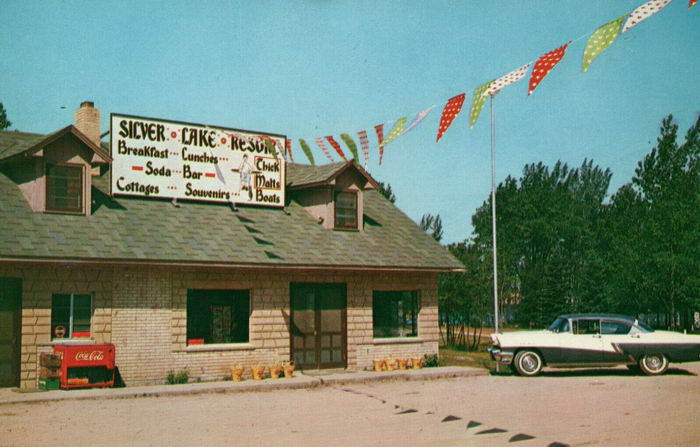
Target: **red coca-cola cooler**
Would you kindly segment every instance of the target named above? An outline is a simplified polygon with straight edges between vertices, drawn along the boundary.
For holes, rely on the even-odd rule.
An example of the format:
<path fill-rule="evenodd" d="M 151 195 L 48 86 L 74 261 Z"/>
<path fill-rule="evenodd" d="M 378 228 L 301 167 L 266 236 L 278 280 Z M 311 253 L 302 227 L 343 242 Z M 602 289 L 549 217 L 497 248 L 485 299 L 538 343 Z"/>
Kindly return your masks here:
<path fill-rule="evenodd" d="M 96 344 L 74 345 L 54 345 L 54 353 L 61 357 L 60 376 L 60 387 L 64 389 L 102 387 L 110 387 L 114 385 L 115 373 L 115 348 L 113 344 L 94 345 Z"/>

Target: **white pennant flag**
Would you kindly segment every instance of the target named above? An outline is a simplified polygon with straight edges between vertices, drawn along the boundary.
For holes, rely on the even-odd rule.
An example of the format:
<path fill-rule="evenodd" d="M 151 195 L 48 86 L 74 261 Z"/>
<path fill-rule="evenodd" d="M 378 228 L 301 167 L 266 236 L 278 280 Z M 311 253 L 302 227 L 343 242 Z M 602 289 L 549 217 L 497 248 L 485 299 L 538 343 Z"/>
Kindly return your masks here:
<path fill-rule="evenodd" d="M 427 115 L 437 106 L 432 106 L 418 113 L 414 119 L 410 124 L 402 133 L 403 134 L 407 133 L 424 120 Z"/>
<path fill-rule="evenodd" d="M 662 9 L 672 0 L 651 0 L 635 9 L 628 17 L 623 27 L 622 31 L 623 33 Z"/>
<path fill-rule="evenodd" d="M 514 83 L 518 81 L 523 78 L 526 74 L 530 65 L 529 63 L 497 79 L 491 83 L 489 87 L 484 94 L 485 96 L 492 95 L 496 93 L 506 86 Z"/>

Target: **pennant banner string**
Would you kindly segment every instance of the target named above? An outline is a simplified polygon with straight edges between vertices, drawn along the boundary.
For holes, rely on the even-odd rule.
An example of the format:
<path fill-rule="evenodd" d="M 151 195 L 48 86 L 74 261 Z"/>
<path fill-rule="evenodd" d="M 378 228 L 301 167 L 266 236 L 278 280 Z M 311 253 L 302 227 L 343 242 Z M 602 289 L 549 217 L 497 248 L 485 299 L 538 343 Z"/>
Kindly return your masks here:
<path fill-rule="evenodd" d="M 592 32 L 588 32 L 547 53 L 500 78 L 483 84 L 474 90 L 470 115 L 470 127 L 474 126 L 484 105 L 487 96 L 497 93 L 504 87 L 520 80 L 526 75 L 529 67 L 535 62 L 528 87 L 528 97 L 532 94 L 542 80 L 564 57 L 567 49 L 570 45 L 590 36 L 584 50 L 582 71 L 586 72 L 592 62 L 610 46 L 619 36 L 668 5 L 672 0 L 650 0 L 624 15 L 599 27 Z M 436 105 L 432 105 L 416 114 L 410 125 L 406 126 L 407 117 L 387 121 L 396 123 L 385 140 L 383 135 L 384 123 L 374 126 L 377 137 L 380 165 L 382 160 L 384 146 L 393 140 L 411 130 L 423 121 Z M 465 101 L 466 93 L 451 98 L 447 102 L 443 111 L 436 141 L 440 140 L 461 110 L 462 104 L 456 104 L 462 95 L 461 102 Z M 366 130 L 359 130 L 357 133 L 363 153 L 366 168 L 369 160 L 369 142 Z M 346 133 L 341 136 L 356 160 L 357 147 L 351 137 Z M 322 138 L 314 138 L 316 143 L 330 161 L 334 161 Z M 313 156 L 309 147 L 305 140 L 299 139 L 302 150 L 313 165 Z M 337 141 L 329 136 L 325 137 L 342 158 L 347 160 Z M 229 134 L 229 136 L 246 141 L 251 139 L 237 134 Z M 689 0 L 688 8 L 693 7 L 699 0 Z M 291 147 L 287 151 L 291 159 Z"/>

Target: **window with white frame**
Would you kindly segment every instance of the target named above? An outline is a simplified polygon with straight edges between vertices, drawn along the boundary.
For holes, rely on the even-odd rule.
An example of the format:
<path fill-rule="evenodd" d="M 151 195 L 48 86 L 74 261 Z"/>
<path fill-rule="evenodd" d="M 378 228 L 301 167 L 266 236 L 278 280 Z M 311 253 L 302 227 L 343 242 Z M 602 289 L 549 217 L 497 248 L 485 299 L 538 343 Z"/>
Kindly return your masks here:
<path fill-rule="evenodd" d="M 51 335 L 53 339 L 89 338 L 91 335 L 91 320 L 93 312 L 92 303 L 92 296 L 89 294 L 53 294 L 52 299 L 51 324 Z"/>

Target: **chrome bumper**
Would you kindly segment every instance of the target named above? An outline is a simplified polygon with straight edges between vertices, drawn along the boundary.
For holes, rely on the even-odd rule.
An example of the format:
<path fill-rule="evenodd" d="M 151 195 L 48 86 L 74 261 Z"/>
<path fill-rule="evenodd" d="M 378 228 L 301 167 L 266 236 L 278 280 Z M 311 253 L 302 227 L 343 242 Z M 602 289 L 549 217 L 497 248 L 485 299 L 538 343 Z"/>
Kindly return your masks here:
<path fill-rule="evenodd" d="M 505 351 L 498 347 L 492 347 L 488 349 L 488 351 L 492 359 L 493 360 L 500 364 L 508 365 L 512 363 L 514 355 L 512 351 Z"/>

